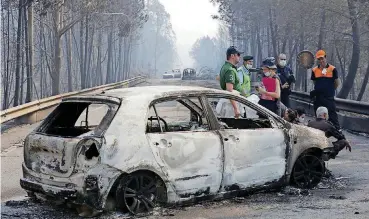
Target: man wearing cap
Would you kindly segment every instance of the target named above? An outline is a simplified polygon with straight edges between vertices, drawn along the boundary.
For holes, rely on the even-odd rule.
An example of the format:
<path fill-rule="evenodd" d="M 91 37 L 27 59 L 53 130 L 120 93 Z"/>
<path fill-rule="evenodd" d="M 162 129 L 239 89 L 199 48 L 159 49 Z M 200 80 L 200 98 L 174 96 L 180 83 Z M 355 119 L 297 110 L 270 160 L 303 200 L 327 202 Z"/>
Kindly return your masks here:
<path fill-rule="evenodd" d="M 227 59 L 222 67 L 220 71 L 219 79 L 222 90 L 226 90 L 230 92 L 236 91 L 241 92 L 241 88 L 240 81 L 238 76 L 237 69 L 236 65 L 239 63 L 240 57 L 240 56 L 243 52 L 238 51 L 234 46 L 232 46 L 227 49 L 226 56 Z M 231 104 L 232 104 L 234 111 L 236 119 L 237 118 L 241 115 L 236 102 L 232 100 L 231 99 Z"/>
<path fill-rule="evenodd" d="M 241 95 L 247 97 L 249 96 L 251 91 L 251 87 L 250 74 L 249 69 L 251 69 L 253 65 L 253 57 L 251 56 L 244 56 L 243 58 L 244 62 L 242 66 L 238 68 L 238 76 L 240 81 L 241 91 Z"/>
<path fill-rule="evenodd" d="M 351 153 L 351 146 L 349 142 L 346 139 L 343 133 L 338 129 L 330 122 L 328 120 L 330 116 L 329 115 L 328 109 L 325 107 L 318 107 L 316 111 L 316 120 L 314 121 L 309 121 L 308 126 L 319 130 L 324 131 L 327 138 L 333 137 L 337 139 L 337 141 L 333 143 L 336 154 L 334 155 L 337 155 L 341 150 L 345 148 L 349 150 Z"/>
<path fill-rule="evenodd" d="M 335 126 L 339 129 L 340 127 L 336 110 L 336 106 L 334 98 L 336 89 L 337 89 L 340 83 L 337 70 L 334 66 L 329 64 L 326 59 L 326 54 L 324 50 L 319 50 L 316 54 L 316 58 L 318 61 L 318 66 L 313 68 L 312 71 L 311 79 L 314 83 L 314 91 L 311 92 L 311 96 L 315 98 L 314 103 L 314 110 L 316 113 L 317 107 L 323 106 L 328 109 L 329 116 L 329 120 Z"/>
<path fill-rule="evenodd" d="M 287 66 L 287 59 L 285 54 L 280 54 L 278 57 L 277 71 L 282 87 L 281 92 L 281 96 L 280 100 L 286 107 L 290 107 L 289 98 L 290 93 L 291 95 L 291 84 L 295 82 L 295 79 L 291 68 Z"/>

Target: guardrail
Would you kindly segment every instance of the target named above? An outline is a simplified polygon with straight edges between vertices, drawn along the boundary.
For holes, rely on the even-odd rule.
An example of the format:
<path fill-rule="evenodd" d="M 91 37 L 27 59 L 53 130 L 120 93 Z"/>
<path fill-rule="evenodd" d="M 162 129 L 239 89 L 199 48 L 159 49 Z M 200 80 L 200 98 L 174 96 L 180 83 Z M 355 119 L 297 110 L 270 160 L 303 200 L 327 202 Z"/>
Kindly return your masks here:
<path fill-rule="evenodd" d="M 369 103 L 351 100 L 336 98 L 335 97 L 336 106 L 338 110 L 340 110 L 359 114 L 368 115 L 369 115 Z M 291 98 L 309 103 L 310 102 L 311 102 L 310 96 L 307 92 L 292 91 L 292 93 L 290 96 Z"/>
<path fill-rule="evenodd" d="M 23 117 L 27 115 L 39 112 L 50 108 L 59 104 L 63 98 L 64 98 L 76 95 L 87 94 L 97 93 L 102 91 L 116 88 L 124 86 L 133 86 L 142 83 L 146 81 L 146 76 L 139 76 L 131 79 L 115 83 L 108 84 L 86 89 L 62 94 L 34 101 L 14 107 L 1 111 L 1 124 L 2 124 L 8 121 Z M 39 120 L 43 118 L 38 118 L 35 120 Z"/>
<path fill-rule="evenodd" d="M 335 98 L 336 106 L 338 113 L 338 117 L 341 127 L 347 130 L 363 133 L 369 133 L 369 103 L 337 98 Z M 298 106 L 304 107 L 309 115 L 315 115 L 313 104 L 308 93 L 296 91 L 292 91 L 290 96 L 291 100 L 291 106 L 294 108 Z M 346 113 L 342 113 L 342 111 L 347 112 L 355 113 L 357 115 L 350 115 Z"/>

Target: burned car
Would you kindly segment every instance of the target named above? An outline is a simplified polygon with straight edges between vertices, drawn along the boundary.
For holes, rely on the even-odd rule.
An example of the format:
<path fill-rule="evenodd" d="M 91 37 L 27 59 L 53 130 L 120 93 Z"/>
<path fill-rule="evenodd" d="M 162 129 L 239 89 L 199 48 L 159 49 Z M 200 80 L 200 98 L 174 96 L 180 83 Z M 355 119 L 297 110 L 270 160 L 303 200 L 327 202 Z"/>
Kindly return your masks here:
<path fill-rule="evenodd" d="M 276 188 L 289 184 L 310 189 L 319 183 L 325 170 L 324 162 L 331 158 L 332 150 L 324 133 L 318 130 L 288 123 L 273 113 L 243 97 L 219 90 L 198 87 L 176 86 L 149 86 L 118 89 L 99 94 L 66 98 L 59 105 L 35 130 L 25 138 L 24 149 L 23 176 L 20 181 L 21 186 L 31 195 L 50 200 L 59 200 L 77 204 L 82 204 L 101 211 L 108 208 L 108 203 L 114 203 L 112 208 L 137 214 L 149 212 L 157 205 L 171 205 L 191 203 L 206 199 L 211 200 L 225 198 L 263 189 Z M 242 118 L 236 119 L 223 113 L 219 104 L 230 104 L 230 100 L 234 100 L 244 111 Z"/>

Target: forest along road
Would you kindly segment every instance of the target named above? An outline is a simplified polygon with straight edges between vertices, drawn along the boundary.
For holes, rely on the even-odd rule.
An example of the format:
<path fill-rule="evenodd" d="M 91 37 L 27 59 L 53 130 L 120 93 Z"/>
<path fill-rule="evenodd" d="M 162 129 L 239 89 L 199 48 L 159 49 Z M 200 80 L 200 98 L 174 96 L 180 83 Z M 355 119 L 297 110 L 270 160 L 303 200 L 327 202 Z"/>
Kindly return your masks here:
<path fill-rule="evenodd" d="M 279 192 L 255 194 L 244 198 L 238 198 L 216 202 L 203 203 L 191 207 L 172 209 L 156 209 L 153 216 L 148 218 L 243 218 L 353 218 L 369 218 L 369 138 L 345 133 L 353 148 L 352 153 L 343 150 L 337 158 L 328 162 L 328 167 L 332 172 L 333 176 L 325 180 L 314 190 L 300 190 L 288 187 Z M 30 202 L 25 196 L 25 192 L 20 188 L 19 181 L 21 174 L 21 164 L 23 160 L 23 153 L 22 142 L 25 136 L 38 125 L 34 124 L 12 128 L 1 134 L 1 181 L 2 199 L 1 214 L 2 218 L 79 218 L 75 210 L 49 205 L 45 203 L 38 203 Z M 139 86 L 164 84 L 173 85 L 191 85 L 218 88 L 218 81 L 201 81 L 163 80 L 152 80 L 148 79 L 148 83 Z M 99 218 L 125 218 L 126 215 L 118 213 L 108 213 Z"/>

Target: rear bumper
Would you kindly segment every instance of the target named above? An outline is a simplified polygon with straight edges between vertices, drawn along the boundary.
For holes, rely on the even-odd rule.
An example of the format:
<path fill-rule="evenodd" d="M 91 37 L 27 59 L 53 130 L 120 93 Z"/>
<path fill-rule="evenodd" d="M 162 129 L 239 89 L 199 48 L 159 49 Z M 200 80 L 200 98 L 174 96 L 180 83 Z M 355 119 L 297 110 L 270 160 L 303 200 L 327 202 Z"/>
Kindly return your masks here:
<path fill-rule="evenodd" d="M 77 198 L 78 190 L 79 187 L 82 187 L 82 185 L 78 185 L 68 178 L 48 177 L 44 175 L 35 172 L 27 168 L 23 162 L 22 166 L 23 172 L 23 176 L 20 180 L 20 184 L 22 188 L 28 191 L 45 195 L 50 197 L 62 199 L 72 199 Z M 83 176 L 79 176 L 81 177 L 76 178 L 83 182 Z"/>
<path fill-rule="evenodd" d="M 77 204 L 85 204 L 98 210 L 103 210 L 109 193 L 114 183 L 123 172 L 112 167 L 102 164 L 97 165 L 85 173 L 77 174 L 72 175 L 74 176 L 62 178 L 48 175 L 44 175 L 27 168 L 23 162 L 22 166 L 23 172 L 23 176 L 20 180 L 20 184 L 23 189 L 29 192 L 39 194 L 48 200 L 59 200 L 68 201 Z"/>
<path fill-rule="evenodd" d="M 38 193 L 57 198 L 62 199 L 73 199 L 77 198 L 77 190 L 73 189 L 63 188 L 55 186 L 47 185 L 33 181 L 30 180 L 25 178 L 21 178 L 20 180 L 20 184 L 22 188 L 28 191 Z"/>

